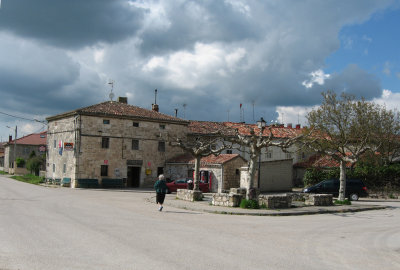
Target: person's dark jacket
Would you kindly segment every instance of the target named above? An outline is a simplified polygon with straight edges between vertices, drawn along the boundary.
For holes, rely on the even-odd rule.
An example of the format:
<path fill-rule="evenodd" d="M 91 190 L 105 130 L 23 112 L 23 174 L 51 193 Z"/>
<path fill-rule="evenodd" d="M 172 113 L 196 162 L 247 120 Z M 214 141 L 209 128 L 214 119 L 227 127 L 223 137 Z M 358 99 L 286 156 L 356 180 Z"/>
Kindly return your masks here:
<path fill-rule="evenodd" d="M 158 180 L 154 185 L 154 189 L 155 189 L 157 193 L 163 193 L 163 194 L 167 193 L 167 188 L 166 181 L 164 180 Z"/>

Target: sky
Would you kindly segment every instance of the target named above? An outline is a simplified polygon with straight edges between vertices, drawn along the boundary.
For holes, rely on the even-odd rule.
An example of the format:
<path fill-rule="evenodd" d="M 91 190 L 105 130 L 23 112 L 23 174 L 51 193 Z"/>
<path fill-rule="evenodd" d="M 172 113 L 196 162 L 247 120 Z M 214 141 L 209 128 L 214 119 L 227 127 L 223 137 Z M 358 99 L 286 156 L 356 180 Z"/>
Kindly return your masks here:
<path fill-rule="evenodd" d="M 321 92 L 331 90 L 339 94 L 345 92 L 384 105 L 390 109 L 399 109 L 400 99 L 400 0 L 304 0 L 267 0 L 261 1 L 219 0 L 192 1 L 180 0 L 159 1 L 103 0 L 0 0 L 0 140 L 4 141 L 18 129 L 18 137 L 47 129 L 42 122 L 49 116 L 110 100 L 111 80 L 114 95 L 127 97 L 129 104 L 149 109 L 155 100 L 154 89 L 158 90 L 157 96 L 160 112 L 171 115 L 178 109 L 178 117 L 190 120 L 247 122 L 253 123 L 262 117 L 267 121 L 306 125 L 306 113 L 322 102 Z"/>

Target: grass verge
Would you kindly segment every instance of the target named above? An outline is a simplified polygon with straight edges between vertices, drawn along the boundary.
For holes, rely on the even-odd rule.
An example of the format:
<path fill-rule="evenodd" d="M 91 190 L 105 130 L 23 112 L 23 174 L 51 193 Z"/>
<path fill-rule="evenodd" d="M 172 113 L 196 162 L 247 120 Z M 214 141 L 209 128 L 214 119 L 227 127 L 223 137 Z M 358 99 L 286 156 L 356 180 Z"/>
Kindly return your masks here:
<path fill-rule="evenodd" d="M 7 175 L 8 173 L 4 171 L 0 171 L 0 175 Z"/>
<path fill-rule="evenodd" d="M 32 184 L 36 184 L 37 185 L 44 181 L 42 177 L 41 177 L 30 174 L 25 174 L 27 175 L 19 176 L 12 176 L 11 178 L 15 179 L 16 180 Z"/>

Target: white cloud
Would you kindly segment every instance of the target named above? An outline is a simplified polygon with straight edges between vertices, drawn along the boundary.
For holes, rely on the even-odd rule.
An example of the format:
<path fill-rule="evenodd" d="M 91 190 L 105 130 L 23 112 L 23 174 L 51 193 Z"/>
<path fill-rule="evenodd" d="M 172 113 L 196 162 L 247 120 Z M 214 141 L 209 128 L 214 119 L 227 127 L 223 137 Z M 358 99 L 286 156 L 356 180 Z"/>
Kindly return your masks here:
<path fill-rule="evenodd" d="M 196 43 L 193 51 L 179 51 L 164 57 L 156 56 L 152 57 L 143 67 L 142 71 L 147 72 L 164 71 L 164 79 L 178 88 L 189 89 L 205 85 L 211 81 L 217 74 L 221 76 L 226 76 L 230 73 L 234 72 L 238 69 L 246 68 L 240 65 L 241 61 L 246 57 L 246 50 L 240 47 L 231 49 L 227 48 L 220 44 L 215 43 L 211 44 L 200 43 Z"/>
<path fill-rule="evenodd" d="M 307 88 L 310 88 L 316 83 L 320 85 L 324 85 L 325 79 L 331 78 L 329 74 L 325 74 L 323 70 L 319 69 L 315 71 L 314 71 L 309 74 L 311 78 L 308 81 L 306 80 L 301 83 Z"/>
<path fill-rule="evenodd" d="M 373 99 L 373 103 L 374 102 L 378 104 L 386 106 L 386 108 L 392 110 L 396 110 L 400 111 L 400 93 L 395 93 L 390 90 L 386 89 L 385 88 L 382 92 L 382 93 L 381 97 Z"/>
<path fill-rule="evenodd" d="M 278 106 L 276 109 L 277 114 L 278 112 L 278 117 L 277 121 L 281 123 L 283 122 L 285 125 L 289 123 L 293 124 L 293 125 L 297 124 L 301 124 L 303 126 L 307 125 L 307 122 L 306 115 L 315 107 L 311 106 Z"/>

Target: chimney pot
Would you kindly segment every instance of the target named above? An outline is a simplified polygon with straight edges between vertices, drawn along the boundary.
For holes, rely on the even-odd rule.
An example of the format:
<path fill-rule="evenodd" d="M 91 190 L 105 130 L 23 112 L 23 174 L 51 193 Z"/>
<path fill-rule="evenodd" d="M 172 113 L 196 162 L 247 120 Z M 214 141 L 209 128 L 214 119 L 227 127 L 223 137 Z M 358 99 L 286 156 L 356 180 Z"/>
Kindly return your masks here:
<path fill-rule="evenodd" d="M 9 135 L 9 142 L 13 141 L 12 140 L 12 135 Z"/>
<path fill-rule="evenodd" d="M 152 104 L 152 110 L 158 112 L 159 112 L 159 108 L 158 104 Z"/>
<path fill-rule="evenodd" d="M 129 103 L 127 101 L 127 97 L 118 97 L 118 102 L 126 104 Z"/>

